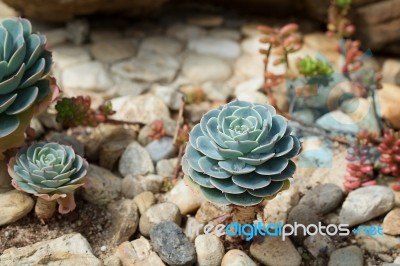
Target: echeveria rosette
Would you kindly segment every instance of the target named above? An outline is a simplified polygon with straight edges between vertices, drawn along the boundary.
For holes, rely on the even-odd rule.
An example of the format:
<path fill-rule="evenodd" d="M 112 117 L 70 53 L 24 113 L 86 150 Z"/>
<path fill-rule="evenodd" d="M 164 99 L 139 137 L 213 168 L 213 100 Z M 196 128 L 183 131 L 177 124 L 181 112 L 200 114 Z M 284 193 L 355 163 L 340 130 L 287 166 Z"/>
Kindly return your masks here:
<path fill-rule="evenodd" d="M 188 181 L 193 185 L 210 201 L 219 205 L 253 206 L 261 203 L 264 199 L 273 197 L 278 192 L 289 187 L 290 183 L 288 179 L 293 176 L 296 169 L 295 163 L 291 159 L 301 151 L 301 144 L 295 136 L 291 135 L 292 131 L 285 118 L 277 114 L 273 106 L 257 104 L 236 100 L 224 106 L 210 111 L 203 116 L 199 124 L 192 129 L 186 151 L 182 161 L 183 170 Z"/>
<path fill-rule="evenodd" d="M 32 26 L 28 20 L 20 18 L 8 18 L 0 21 L 0 125 L 0 142 L 4 138 L 12 134 L 16 131 L 28 126 L 26 117 L 32 116 L 35 107 L 42 102 L 52 94 L 52 81 L 46 77 L 50 71 L 52 63 L 51 53 L 46 50 L 46 39 L 43 35 L 32 33 Z"/>
<path fill-rule="evenodd" d="M 12 178 L 12 185 L 17 189 L 32 194 L 48 201 L 52 201 L 56 200 L 59 204 L 59 213 L 67 213 L 75 209 L 74 191 L 85 184 L 88 164 L 83 158 L 75 154 L 74 150 L 69 146 L 62 145 L 55 143 L 37 143 L 25 148 L 21 149 L 14 158 L 11 159 L 7 170 Z"/>

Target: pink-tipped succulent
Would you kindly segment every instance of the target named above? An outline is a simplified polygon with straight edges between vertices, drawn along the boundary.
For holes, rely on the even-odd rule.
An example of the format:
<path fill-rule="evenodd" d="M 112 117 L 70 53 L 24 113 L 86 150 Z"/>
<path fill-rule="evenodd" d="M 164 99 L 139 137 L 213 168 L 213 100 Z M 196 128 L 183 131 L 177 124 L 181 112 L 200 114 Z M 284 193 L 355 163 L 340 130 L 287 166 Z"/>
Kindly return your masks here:
<path fill-rule="evenodd" d="M 165 136 L 166 134 L 165 128 L 164 127 L 164 123 L 162 119 L 161 119 L 154 121 L 151 126 L 152 132 L 149 136 L 150 138 L 155 139 L 159 139 Z"/>
<path fill-rule="evenodd" d="M 55 107 L 57 111 L 57 115 L 56 120 L 60 123 L 67 128 L 71 127 L 84 126 L 89 126 L 94 127 L 103 122 L 107 121 L 108 116 L 113 114 L 112 106 L 110 102 L 100 106 L 98 110 L 91 109 L 91 98 L 88 96 L 80 96 L 76 97 L 68 98 L 63 98 L 59 101 L 57 103 Z"/>
<path fill-rule="evenodd" d="M 54 213 L 56 201 L 59 205 L 58 211 L 63 214 L 67 213 L 75 209 L 76 205 L 74 199 L 74 191 L 78 188 L 84 185 L 87 181 L 86 177 L 88 164 L 83 158 L 76 154 L 70 146 L 66 146 L 55 143 L 37 143 L 25 148 L 19 150 L 15 157 L 10 160 L 8 167 L 8 171 L 12 179 L 12 185 L 17 189 L 34 195 L 38 197 L 38 204 L 42 209 L 36 208 L 36 213 L 41 220 L 48 220 Z"/>
<path fill-rule="evenodd" d="M 366 132 L 361 132 L 357 137 L 356 141 L 348 150 L 348 154 L 346 158 L 349 162 L 347 166 L 347 170 L 348 174 L 345 178 L 344 187 L 349 192 L 363 186 L 369 186 L 377 184 L 375 179 L 374 181 L 374 162 L 378 155 L 378 153 L 375 147 L 375 137 L 373 134 Z"/>
<path fill-rule="evenodd" d="M 383 163 L 383 167 L 381 170 L 382 173 L 386 175 L 390 175 L 397 178 L 398 182 L 392 187 L 396 190 L 400 191 L 400 132 L 390 131 L 384 134 L 382 143 L 380 144 L 378 148 L 381 153 L 380 162 Z"/>
<path fill-rule="evenodd" d="M 350 11 L 351 0 L 331 0 L 330 5 L 328 11 L 328 24 L 327 28 L 328 32 L 327 31 L 328 36 L 335 36 L 341 38 L 347 38 L 351 36 L 356 31 L 355 26 L 351 22 L 348 17 L 349 9 Z"/>

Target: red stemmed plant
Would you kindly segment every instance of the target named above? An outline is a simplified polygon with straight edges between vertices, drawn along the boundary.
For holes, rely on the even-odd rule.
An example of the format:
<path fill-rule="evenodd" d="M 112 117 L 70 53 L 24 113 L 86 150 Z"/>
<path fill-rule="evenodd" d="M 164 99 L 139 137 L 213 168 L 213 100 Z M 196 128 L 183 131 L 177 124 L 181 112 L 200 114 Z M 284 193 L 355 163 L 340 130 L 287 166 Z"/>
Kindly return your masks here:
<path fill-rule="evenodd" d="M 392 130 L 385 133 L 382 141 L 378 148 L 381 153 L 380 162 L 383 163 L 383 168 L 381 168 L 381 172 L 386 175 L 390 175 L 397 178 L 397 183 L 393 187 L 394 190 L 400 191 L 400 132 L 396 132 Z"/>
<path fill-rule="evenodd" d="M 377 184 L 375 179 L 374 181 L 374 162 L 378 154 L 375 146 L 376 144 L 376 137 L 374 134 L 367 132 L 361 132 L 357 137 L 355 142 L 348 150 L 348 154 L 346 158 L 349 162 L 347 166 L 347 170 L 348 174 L 345 178 L 344 186 L 347 192 L 349 192 L 363 186 L 369 186 Z"/>

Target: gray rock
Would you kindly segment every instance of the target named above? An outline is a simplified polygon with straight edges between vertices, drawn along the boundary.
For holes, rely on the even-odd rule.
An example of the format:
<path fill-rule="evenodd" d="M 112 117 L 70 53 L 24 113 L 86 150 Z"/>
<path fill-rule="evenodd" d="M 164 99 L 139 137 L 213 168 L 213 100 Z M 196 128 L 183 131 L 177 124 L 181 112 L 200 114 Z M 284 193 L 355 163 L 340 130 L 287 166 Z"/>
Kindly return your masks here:
<path fill-rule="evenodd" d="M 179 67 L 179 63 L 174 57 L 166 55 L 158 54 L 152 54 L 147 52 L 145 53 L 140 53 L 138 57 L 131 60 L 123 61 L 115 64 L 111 67 L 111 71 L 117 75 L 121 76 L 121 77 L 133 80 L 145 82 L 153 82 L 160 81 L 171 82 L 175 76 L 177 71 Z"/>
<path fill-rule="evenodd" d="M 152 37 L 148 37 L 143 40 L 139 49 L 139 53 L 146 52 L 171 55 L 176 55 L 182 51 L 183 47 L 183 46 L 181 42 L 174 38 L 162 36 L 150 36 Z"/>
<path fill-rule="evenodd" d="M 333 184 L 324 184 L 318 186 L 306 193 L 304 197 L 300 200 L 300 204 L 303 204 L 308 206 L 312 209 L 319 214 L 326 214 L 334 210 L 338 207 L 341 202 L 343 198 L 343 192 L 340 187 Z"/>
<path fill-rule="evenodd" d="M 12 223 L 24 217 L 32 210 L 34 206 L 34 202 L 32 198 L 27 194 L 23 192 L 15 190 L 12 190 L 4 193 L 0 193 L 0 226 L 7 224 Z"/>
<path fill-rule="evenodd" d="M 179 209 L 176 205 L 172 203 L 166 202 L 167 203 L 162 203 L 154 205 L 147 209 L 144 213 L 140 218 L 139 225 L 139 229 L 142 235 L 149 237 L 150 233 L 154 226 L 160 223 L 165 222 L 171 222 L 180 225 L 182 217 L 180 213 Z"/>
<path fill-rule="evenodd" d="M 132 142 L 126 149 L 122 155 L 119 164 L 119 171 L 123 176 L 132 175 L 144 175 L 149 174 L 154 172 L 154 166 L 150 157 L 146 149 L 144 149 L 138 142 Z"/>
<path fill-rule="evenodd" d="M 150 88 L 150 84 L 146 82 L 140 82 L 134 81 L 118 76 L 115 75 L 114 78 L 115 83 L 113 89 L 118 96 L 137 96 L 144 93 L 145 92 Z"/>
<path fill-rule="evenodd" d="M 119 197 L 121 192 L 121 187 L 122 179 L 116 176 L 112 173 L 106 169 L 99 167 L 95 165 L 91 164 L 89 167 L 87 175 L 90 177 L 90 182 L 88 186 L 83 192 L 83 197 L 88 201 L 95 204 L 105 204 L 109 203 Z"/>
<path fill-rule="evenodd" d="M 237 42 L 219 37 L 204 37 L 196 39 L 190 40 L 188 44 L 188 49 L 192 51 L 200 54 L 219 57 L 229 59 L 234 59 L 240 56 L 241 51 L 240 47 Z"/>
<path fill-rule="evenodd" d="M 183 94 L 168 86 L 163 86 L 156 84 L 155 84 L 152 89 L 151 91 L 156 95 L 164 100 L 165 104 L 172 110 L 179 110 L 180 108 L 183 103 Z"/>
<path fill-rule="evenodd" d="M 151 142 L 145 147 L 149 154 L 153 162 L 156 163 L 161 160 L 170 158 L 176 153 L 177 149 L 173 142 L 173 138 L 171 137 L 162 137 L 162 138 L 154 140 Z"/>
<path fill-rule="evenodd" d="M 184 59 L 182 69 L 183 74 L 189 79 L 195 82 L 216 81 L 220 80 L 221 81 L 227 80 L 231 75 L 231 70 L 230 65 L 218 58 L 210 56 L 204 55 L 190 54 Z"/>
<path fill-rule="evenodd" d="M 156 175 L 128 175 L 123 178 L 122 185 L 122 194 L 127 198 L 133 198 L 137 195 L 145 191 L 149 191 L 154 193 L 158 193 L 160 190 L 164 179 L 162 176 Z"/>
<path fill-rule="evenodd" d="M 86 62 L 79 64 L 66 67 L 64 71 L 62 72 L 61 81 L 62 88 L 66 90 L 80 89 L 84 90 L 101 91 L 105 91 L 112 87 L 113 87 L 114 83 L 109 73 L 103 65 L 103 64 L 97 61 L 93 61 L 89 62 Z M 84 75 L 81 74 L 84 73 Z"/>
<path fill-rule="evenodd" d="M 108 229 L 107 234 L 109 240 L 112 245 L 118 245 L 123 242 L 128 240 L 136 231 L 138 227 L 139 221 L 139 217 L 138 208 L 133 200 L 124 199 L 117 202 L 114 202 L 108 205 L 108 209 L 111 214 L 111 222 L 110 220 L 111 227 Z"/>
<path fill-rule="evenodd" d="M 233 249 L 229 251 L 228 251 L 223 258 L 221 265 L 222 266 L 256 266 L 256 264 L 247 254 L 242 251 L 238 249 Z"/>
<path fill-rule="evenodd" d="M 356 246 L 348 246 L 350 247 L 342 248 L 338 249 L 331 254 L 328 266 L 345 266 L 349 265 L 356 266 L 362 266 L 363 264 L 363 254 L 361 249 Z"/>
<path fill-rule="evenodd" d="M 287 221 L 288 224 L 294 225 L 296 221 L 298 225 L 299 224 L 302 224 L 306 226 L 307 228 L 307 226 L 312 224 L 317 225 L 319 221 L 319 219 L 316 213 L 311 208 L 306 205 L 298 205 L 292 209 L 289 213 Z M 295 242 L 300 243 L 307 237 L 306 232 L 304 232 L 303 228 L 299 227 L 297 231 L 297 235 L 293 235 L 292 238 Z"/>
<path fill-rule="evenodd" d="M 350 227 L 368 221 L 372 219 L 388 212 L 394 207 L 394 195 L 391 189 L 387 187 L 381 186 L 371 186 L 369 187 L 362 187 L 354 191 L 350 192 L 348 196 L 343 204 L 340 214 L 340 222 L 344 224 L 349 224 Z"/>
<path fill-rule="evenodd" d="M 116 98 L 112 99 L 111 102 L 113 106 L 113 109 L 116 113 L 110 117 L 116 120 L 130 122 L 137 122 L 145 124 L 148 124 L 158 119 L 169 119 L 170 114 L 168 108 L 164 102 L 160 97 L 150 94 L 145 94 L 140 96 L 128 96 Z"/>
<path fill-rule="evenodd" d="M 197 257 L 197 264 L 200 266 L 207 266 L 220 265 L 222 261 L 223 257 L 225 253 L 224 246 L 220 238 L 214 235 L 199 235 L 195 240 L 195 246 Z"/>
<path fill-rule="evenodd" d="M 312 235 L 306 238 L 304 242 L 304 244 L 307 249 L 310 253 L 312 255 L 316 258 L 319 257 L 324 257 L 331 254 L 335 249 L 335 247 L 334 243 L 331 238 L 327 235 L 324 235 L 319 234 L 315 235 Z"/>
<path fill-rule="evenodd" d="M 169 265 L 174 266 L 178 266 L 191 265 L 196 262 L 196 253 L 195 249 L 193 245 L 190 241 L 184 234 L 179 226 L 174 223 L 170 222 L 163 222 L 158 224 L 151 230 L 150 235 L 151 242 L 153 246 L 155 251 L 159 254 L 160 258 Z"/>
<path fill-rule="evenodd" d="M 69 265 L 92 266 L 98 266 L 102 265 L 101 261 L 93 255 L 93 251 L 88 242 L 81 234 L 76 233 L 74 234 L 68 234 L 53 240 L 47 240 L 33 244 L 33 245 L 17 248 L 13 247 L 4 251 L 0 258 L 1 265 L 40 265 L 45 263 L 47 265 Z"/>
<path fill-rule="evenodd" d="M 276 237 L 266 236 L 268 237 L 263 237 L 262 242 L 253 242 L 250 247 L 250 253 L 254 258 L 260 262 L 265 265 L 284 266 L 299 266 L 301 263 L 301 257 L 292 243 L 289 238 L 283 241 L 281 237 Z"/>

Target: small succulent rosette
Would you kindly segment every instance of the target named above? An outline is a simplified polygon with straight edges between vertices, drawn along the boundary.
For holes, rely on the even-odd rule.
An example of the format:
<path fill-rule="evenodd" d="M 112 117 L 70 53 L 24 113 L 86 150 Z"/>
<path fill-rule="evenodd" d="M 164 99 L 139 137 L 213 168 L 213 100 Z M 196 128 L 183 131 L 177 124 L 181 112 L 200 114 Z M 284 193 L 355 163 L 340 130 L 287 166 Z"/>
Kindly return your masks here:
<path fill-rule="evenodd" d="M 182 161 L 182 165 L 186 180 L 205 196 L 208 200 L 216 204 L 221 205 L 253 206 L 259 204 L 265 199 L 272 198 L 280 191 L 289 187 L 290 183 L 288 179 L 292 177 L 296 169 L 295 163 L 291 159 L 301 151 L 301 145 L 298 139 L 292 135 L 292 130 L 285 118 L 277 114 L 274 108 L 269 105 L 255 104 L 243 101 L 236 100 L 224 106 L 210 111 L 203 116 L 199 124 L 192 129 L 186 151 Z"/>
<path fill-rule="evenodd" d="M 7 18 L 0 21 L 0 126 L 0 158 L 2 152 L 10 148 L 22 144 L 24 137 L 24 133 L 34 113 L 39 110 L 44 103 L 50 103 L 56 90 L 55 82 L 48 77 L 52 63 L 52 57 L 50 52 L 46 48 L 46 39 L 43 35 L 32 33 L 32 26 L 28 20 L 20 18 Z"/>
<path fill-rule="evenodd" d="M 34 195 L 47 201 L 57 201 L 59 205 L 59 212 L 63 214 L 67 213 L 75 209 L 74 190 L 86 184 L 86 176 L 88 167 L 88 163 L 83 158 L 76 154 L 70 146 L 61 145 L 56 143 L 37 143 L 22 149 L 9 161 L 8 171 L 12 179 L 12 185 L 17 189 Z"/>

